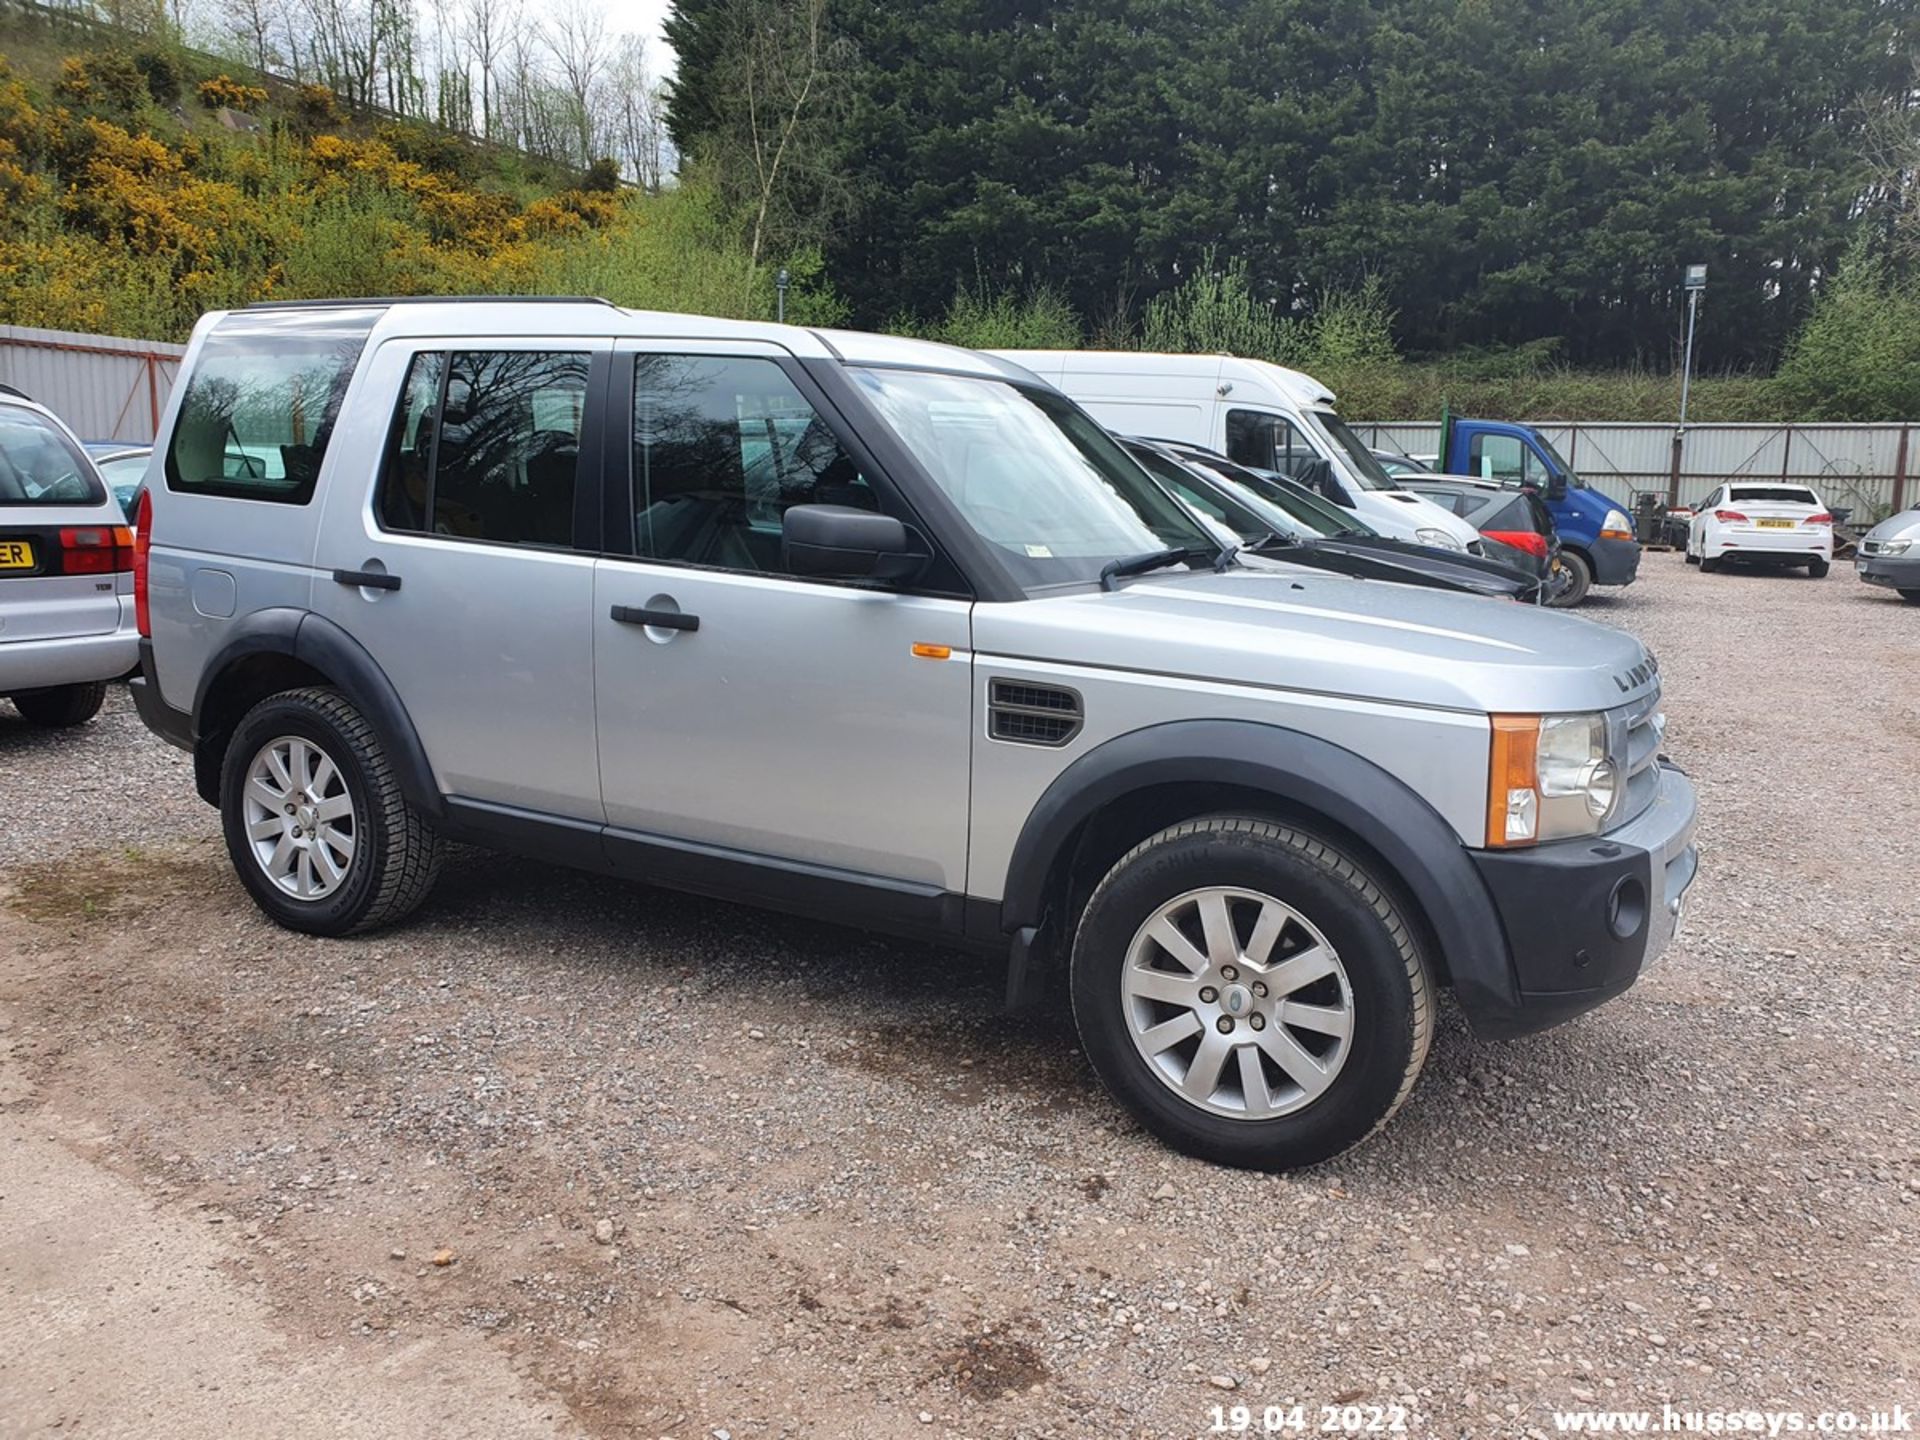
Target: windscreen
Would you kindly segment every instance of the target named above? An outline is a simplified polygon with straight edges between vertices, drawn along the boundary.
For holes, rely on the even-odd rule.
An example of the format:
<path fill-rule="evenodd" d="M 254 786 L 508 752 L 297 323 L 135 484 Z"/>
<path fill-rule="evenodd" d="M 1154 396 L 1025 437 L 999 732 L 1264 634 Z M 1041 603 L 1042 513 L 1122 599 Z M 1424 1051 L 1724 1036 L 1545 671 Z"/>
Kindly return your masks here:
<path fill-rule="evenodd" d="M 1381 465 L 1379 461 L 1337 414 L 1330 411 L 1314 411 L 1311 418 L 1322 433 L 1339 451 L 1347 468 L 1361 488 L 1375 490 L 1389 490 L 1397 488 L 1396 483 Z"/>
<path fill-rule="evenodd" d="M 59 428 L 36 411 L 13 405 L 0 405 L 0 505 L 80 505 L 101 503 L 106 496 L 90 462 Z"/>
<path fill-rule="evenodd" d="M 1791 504 L 1818 507 L 1820 503 L 1811 490 L 1798 487 L 1773 485 L 1769 486 L 1735 486 L 1730 491 L 1730 502 L 1771 503 Z"/>
<path fill-rule="evenodd" d="M 1194 548 L 1212 556 L 1220 544 L 1164 489 L 1153 481 L 1096 422 L 1056 392 L 1024 388 L 1002 380 L 904 369 L 858 368 L 849 371 L 856 384 L 977 535 L 995 548 L 1010 573 L 1027 589 L 1095 581 L 1109 562 L 1170 548 Z"/>

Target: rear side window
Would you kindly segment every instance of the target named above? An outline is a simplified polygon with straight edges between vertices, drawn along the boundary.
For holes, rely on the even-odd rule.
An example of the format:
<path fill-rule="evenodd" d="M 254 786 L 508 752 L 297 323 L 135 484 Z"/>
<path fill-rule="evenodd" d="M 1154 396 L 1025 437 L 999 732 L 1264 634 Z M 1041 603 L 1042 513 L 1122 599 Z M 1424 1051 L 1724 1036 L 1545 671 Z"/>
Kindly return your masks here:
<path fill-rule="evenodd" d="M 301 505 L 310 501 L 344 395 L 377 312 L 372 310 L 244 312 L 221 324 L 205 340 L 188 384 L 166 454 L 164 472 L 169 491 Z"/>
<path fill-rule="evenodd" d="M 501 543 L 566 548 L 573 543 L 574 507 L 590 357 L 587 352 L 460 351 L 424 353 L 413 358 L 395 413 L 376 509 L 384 528 Z"/>
<path fill-rule="evenodd" d="M 36 411 L 0 404 L 0 505 L 80 505 L 101 503 L 106 497 L 90 463 L 57 427 Z"/>

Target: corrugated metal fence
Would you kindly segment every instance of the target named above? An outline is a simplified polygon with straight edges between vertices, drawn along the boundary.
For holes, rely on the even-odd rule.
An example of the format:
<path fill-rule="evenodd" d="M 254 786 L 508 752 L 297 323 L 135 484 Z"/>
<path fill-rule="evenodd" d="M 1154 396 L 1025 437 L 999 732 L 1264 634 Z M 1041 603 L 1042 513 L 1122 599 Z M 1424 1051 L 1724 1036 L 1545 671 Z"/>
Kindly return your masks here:
<path fill-rule="evenodd" d="M 151 441 L 185 347 L 169 343 L 13 326 L 0 326 L 0 380 L 57 413 L 83 440 Z"/>
<path fill-rule="evenodd" d="M 1852 508 L 1857 516 L 1882 515 L 1919 497 L 1908 473 L 1920 460 L 1911 447 L 1920 425 L 1897 423 L 1688 425 L 1680 456 L 1678 498 L 1682 504 L 1697 503 L 1717 485 L 1729 479 L 1771 479 L 1811 484 L 1828 505 Z M 1673 471 L 1673 425 L 1612 422 L 1534 422 L 1578 474 L 1598 489 L 1625 503 L 1635 490 L 1667 494 Z M 1355 431 L 1374 448 L 1416 455 L 1432 454 L 1440 443 L 1438 422 L 1355 424 Z"/>

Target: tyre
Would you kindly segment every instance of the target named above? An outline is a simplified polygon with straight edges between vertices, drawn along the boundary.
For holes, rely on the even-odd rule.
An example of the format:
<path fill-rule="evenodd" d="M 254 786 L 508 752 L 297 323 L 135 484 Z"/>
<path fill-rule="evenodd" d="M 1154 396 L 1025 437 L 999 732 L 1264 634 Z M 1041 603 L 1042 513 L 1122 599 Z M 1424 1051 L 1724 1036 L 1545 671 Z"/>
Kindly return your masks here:
<path fill-rule="evenodd" d="M 400 920 L 423 900 L 437 877 L 442 841 L 404 797 L 373 727 L 345 697 L 330 688 L 310 688 L 272 695 L 249 710 L 234 732 L 223 759 L 221 793 L 223 829 L 234 869 L 258 905 L 278 924 L 304 933 L 337 936 L 366 931 Z"/>
<path fill-rule="evenodd" d="M 1911 604 L 1920 605 L 1920 589 L 1902 589 L 1898 592 L 1904 602 Z"/>
<path fill-rule="evenodd" d="M 1085 1050 L 1104 1083 L 1147 1129 L 1174 1148 L 1218 1163 L 1263 1170 L 1293 1169 L 1327 1160 L 1372 1135 L 1407 1098 L 1424 1064 L 1434 1025 L 1434 989 L 1399 906 L 1349 856 L 1321 839 L 1277 823 L 1245 817 L 1211 817 L 1175 825 L 1144 841 L 1116 863 L 1092 894 L 1076 931 L 1071 963 L 1072 1010 Z"/>
<path fill-rule="evenodd" d="M 1692 553 L 1689 548 L 1684 554 L 1685 563 L 1689 565 L 1697 565 L 1701 563 L 1700 558 Z"/>
<path fill-rule="evenodd" d="M 1583 556 L 1571 551 L 1562 551 L 1561 563 L 1569 575 L 1569 585 L 1550 603 L 1558 608 L 1575 608 L 1585 600 L 1593 582 L 1593 572 L 1590 564 Z"/>
<path fill-rule="evenodd" d="M 9 697 L 21 716 L 30 724 L 44 728 L 68 728 L 80 725 L 94 718 L 102 708 L 107 686 L 102 681 L 46 688 L 17 693 Z"/>
<path fill-rule="evenodd" d="M 1713 573 L 1721 569 L 1723 562 L 1721 558 L 1706 556 L 1703 551 L 1699 564 L 1702 573 Z"/>
<path fill-rule="evenodd" d="M 1825 578 L 1829 574 L 1831 566 L 1829 561 L 1822 559 L 1815 559 L 1810 562 L 1808 566 L 1809 575 L 1815 579 Z"/>

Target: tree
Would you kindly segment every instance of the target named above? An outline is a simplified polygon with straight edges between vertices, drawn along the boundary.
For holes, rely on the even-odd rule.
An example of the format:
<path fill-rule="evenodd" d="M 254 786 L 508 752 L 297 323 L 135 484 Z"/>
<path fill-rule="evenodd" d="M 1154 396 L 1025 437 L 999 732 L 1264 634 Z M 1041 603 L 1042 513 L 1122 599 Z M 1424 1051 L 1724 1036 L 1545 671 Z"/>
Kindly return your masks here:
<path fill-rule="evenodd" d="M 589 0 L 565 0 L 541 31 L 556 66 L 570 109 L 570 120 L 578 144 L 571 158 L 584 166 L 597 154 L 595 127 L 597 96 L 606 59 L 607 33 L 605 13 Z"/>
<path fill-rule="evenodd" d="M 684 65 L 689 51 L 705 58 L 689 89 L 676 88 L 672 104 L 705 111 L 704 130 L 673 130 L 674 140 L 704 168 L 726 204 L 739 214 L 747 236 L 747 289 L 754 289 L 758 271 L 770 251 L 794 252 L 821 241 L 848 198 L 841 165 L 840 136 L 852 97 L 853 50 L 828 26 L 826 0 L 679 0 L 665 28 Z"/>

